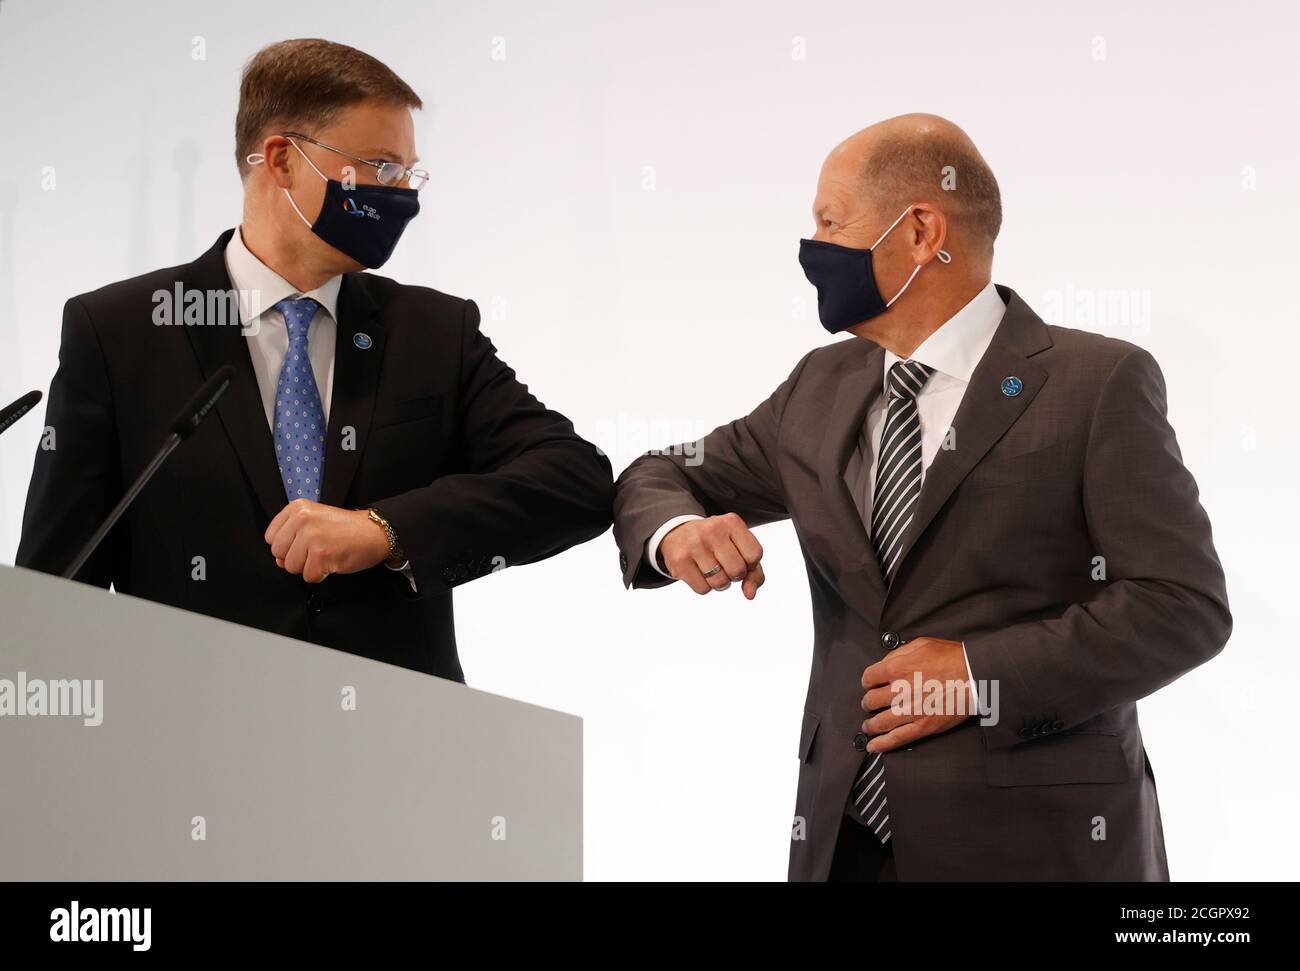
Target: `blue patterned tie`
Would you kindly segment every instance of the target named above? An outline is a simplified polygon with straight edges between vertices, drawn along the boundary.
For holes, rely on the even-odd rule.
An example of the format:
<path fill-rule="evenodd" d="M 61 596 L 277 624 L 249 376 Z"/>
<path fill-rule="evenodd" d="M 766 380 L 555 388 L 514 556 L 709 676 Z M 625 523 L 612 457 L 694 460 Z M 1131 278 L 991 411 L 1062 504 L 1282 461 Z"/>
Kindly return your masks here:
<path fill-rule="evenodd" d="M 277 458 L 287 498 L 291 501 L 299 498 L 320 501 L 326 424 L 320 396 L 308 353 L 308 328 L 320 305 L 311 298 L 284 299 L 274 305 L 286 322 L 289 338 L 289 346 L 281 371 L 276 391 L 274 437 Z"/>

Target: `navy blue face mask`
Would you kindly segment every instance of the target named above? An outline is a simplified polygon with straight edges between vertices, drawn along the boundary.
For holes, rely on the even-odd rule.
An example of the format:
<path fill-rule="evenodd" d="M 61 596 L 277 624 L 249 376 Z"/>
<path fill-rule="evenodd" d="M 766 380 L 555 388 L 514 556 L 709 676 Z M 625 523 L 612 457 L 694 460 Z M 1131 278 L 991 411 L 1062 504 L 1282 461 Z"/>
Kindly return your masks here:
<path fill-rule="evenodd" d="M 800 240 L 799 261 L 809 281 L 817 289 L 819 318 L 825 329 L 834 334 L 884 313 L 906 290 L 921 268 L 917 265 L 899 292 L 886 302 L 881 294 L 873 271 L 872 252 L 911 210 L 910 205 L 868 249 L 855 249 L 831 243 L 807 239 Z M 952 259 L 946 251 L 938 250 L 937 259 L 946 264 Z"/>
<path fill-rule="evenodd" d="M 327 183 L 323 204 L 315 222 L 308 221 L 286 188 L 282 190 L 298 215 L 320 239 L 365 267 L 373 269 L 380 267 L 390 258 L 408 223 L 418 214 L 420 206 L 417 191 L 409 188 L 359 184 L 349 190 L 340 181 L 326 177 L 302 150 L 297 148 L 306 161 Z M 248 157 L 251 164 L 262 160 L 258 154 Z"/>

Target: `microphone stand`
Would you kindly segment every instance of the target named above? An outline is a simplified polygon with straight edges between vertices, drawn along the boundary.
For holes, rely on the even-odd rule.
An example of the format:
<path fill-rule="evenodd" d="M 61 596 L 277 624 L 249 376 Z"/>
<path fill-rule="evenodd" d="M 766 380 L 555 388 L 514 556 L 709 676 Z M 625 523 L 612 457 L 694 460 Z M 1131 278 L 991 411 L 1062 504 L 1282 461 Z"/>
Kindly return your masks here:
<path fill-rule="evenodd" d="M 121 517 L 136 497 L 171 453 L 181 442 L 181 436 L 173 431 L 164 442 L 159 451 L 134 482 L 106 519 L 83 547 L 74 561 L 62 574 L 63 579 L 73 579 Z"/>

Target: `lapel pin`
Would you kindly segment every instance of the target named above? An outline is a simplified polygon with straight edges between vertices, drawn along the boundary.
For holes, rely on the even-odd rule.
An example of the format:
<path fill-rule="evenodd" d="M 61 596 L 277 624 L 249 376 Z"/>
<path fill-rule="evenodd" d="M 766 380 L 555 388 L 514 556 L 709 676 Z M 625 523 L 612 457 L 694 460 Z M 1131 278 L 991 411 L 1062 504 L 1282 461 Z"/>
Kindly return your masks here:
<path fill-rule="evenodd" d="M 1014 397 L 1020 394 L 1023 388 L 1023 384 L 1020 378 L 1013 375 L 1005 377 L 1001 384 L 1001 390 L 1004 395 L 1010 397 Z"/>
<path fill-rule="evenodd" d="M 356 347 L 363 350 L 370 348 L 372 345 L 372 340 L 370 336 L 363 332 L 359 332 L 353 335 L 353 342 Z M 1005 382 L 1004 389 L 1005 391 Z"/>

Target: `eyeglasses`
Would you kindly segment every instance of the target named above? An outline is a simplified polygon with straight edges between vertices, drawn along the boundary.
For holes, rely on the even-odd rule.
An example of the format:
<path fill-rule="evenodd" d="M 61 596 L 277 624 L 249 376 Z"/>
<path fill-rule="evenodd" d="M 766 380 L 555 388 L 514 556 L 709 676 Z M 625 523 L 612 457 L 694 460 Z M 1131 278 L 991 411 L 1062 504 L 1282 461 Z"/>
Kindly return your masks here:
<path fill-rule="evenodd" d="M 377 181 L 383 186 L 399 186 L 405 182 L 409 183 L 409 188 L 418 191 L 429 181 L 429 174 L 426 170 L 409 168 L 397 162 L 363 159 L 324 143 L 302 133 L 287 131 L 281 133 L 282 137 L 293 139 L 298 138 L 362 164 L 375 168 Z"/>

